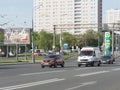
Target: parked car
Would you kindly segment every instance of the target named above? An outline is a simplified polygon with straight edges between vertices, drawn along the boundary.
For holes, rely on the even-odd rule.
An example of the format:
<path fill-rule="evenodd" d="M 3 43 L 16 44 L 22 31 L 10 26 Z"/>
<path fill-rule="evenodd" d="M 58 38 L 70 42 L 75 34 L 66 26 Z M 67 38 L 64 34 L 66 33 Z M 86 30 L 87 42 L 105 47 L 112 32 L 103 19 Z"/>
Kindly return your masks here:
<path fill-rule="evenodd" d="M 42 55 L 38 52 L 36 52 L 31 55 L 32 56 L 40 56 Z"/>
<path fill-rule="evenodd" d="M 59 66 L 64 67 L 64 62 L 63 58 L 59 55 L 52 55 L 54 54 L 50 55 L 52 54 L 45 56 L 45 57 L 41 62 L 41 67 L 44 68 L 46 66 L 57 68 L 55 67 Z"/>
<path fill-rule="evenodd" d="M 101 58 L 101 63 L 104 64 L 113 64 L 114 60 L 115 59 L 111 56 L 101 56 L 100 60 Z"/>

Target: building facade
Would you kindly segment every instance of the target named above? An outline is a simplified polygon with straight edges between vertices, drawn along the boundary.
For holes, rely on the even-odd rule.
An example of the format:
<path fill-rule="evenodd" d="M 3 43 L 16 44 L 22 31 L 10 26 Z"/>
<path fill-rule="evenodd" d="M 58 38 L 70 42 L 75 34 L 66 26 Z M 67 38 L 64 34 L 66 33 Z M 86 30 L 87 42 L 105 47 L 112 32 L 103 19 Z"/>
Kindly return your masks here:
<path fill-rule="evenodd" d="M 105 16 L 105 21 L 106 25 L 110 28 L 113 28 L 113 25 L 119 23 L 120 23 L 120 9 L 109 9 L 111 10 L 107 10 Z"/>
<path fill-rule="evenodd" d="M 79 34 L 83 33 L 87 30 L 92 29 L 96 31 L 101 27 L 102 23 L 102 0 L 34 0 L 34 11 L 33 15 L 34 25 L 34 31 L 40 32 L 38 31 L 45 30 L 51 32 L 53 31 L 55 25 L 56 32 L 60 32 L 60 30 L 68 32 L 72 34 Z"/>

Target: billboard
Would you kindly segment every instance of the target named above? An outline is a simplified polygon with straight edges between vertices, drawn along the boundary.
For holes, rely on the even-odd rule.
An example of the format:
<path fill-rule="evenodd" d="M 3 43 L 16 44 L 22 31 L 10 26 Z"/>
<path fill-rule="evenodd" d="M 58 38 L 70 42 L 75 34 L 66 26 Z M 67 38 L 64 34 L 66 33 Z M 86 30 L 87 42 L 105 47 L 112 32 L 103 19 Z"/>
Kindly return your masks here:
<path fill-rule="evenodd" d="M 26 28 L 15 28 L 13 29 L 8 29 L 4 30 L 4 44 L 30 44 L 30 29 Z"/>

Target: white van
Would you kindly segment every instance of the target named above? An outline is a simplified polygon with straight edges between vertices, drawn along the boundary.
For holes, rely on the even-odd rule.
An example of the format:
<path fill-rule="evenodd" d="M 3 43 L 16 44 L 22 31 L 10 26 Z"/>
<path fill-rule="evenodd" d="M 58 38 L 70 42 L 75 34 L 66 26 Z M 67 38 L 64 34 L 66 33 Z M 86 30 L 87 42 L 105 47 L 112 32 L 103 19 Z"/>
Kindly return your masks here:
<path fill-rule="evenodd" d="M 100 50 L 98 48 L 92 47 L 83 47 L 80 51 L 80 55 L 79 53 L 77 61 L 78 63 L 78 67 L 79 67 L 84 64 L 86 66 L 91 65 L 89 66 L 94 66 L 95 65 L 100 66 L 101 62 L 99 61 L 101 61 L 99 57 L 100 57 Z"/>

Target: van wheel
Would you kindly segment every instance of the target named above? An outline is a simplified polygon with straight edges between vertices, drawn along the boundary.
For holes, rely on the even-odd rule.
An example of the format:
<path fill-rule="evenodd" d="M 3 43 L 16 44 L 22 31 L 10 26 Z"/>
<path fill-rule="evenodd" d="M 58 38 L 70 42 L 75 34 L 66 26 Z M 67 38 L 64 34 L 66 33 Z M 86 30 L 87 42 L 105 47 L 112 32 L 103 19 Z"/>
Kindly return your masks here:
<path fill-rule="evenodd" d="M 88 64 L 86 64 L 85 67 L 88 67 Z"/>
<path fill-rule="evenodd" d="M 101 63 L 99 62 L 97 66 L 100 66 Z"/>
<path fill-rule="evenodd" d="M 92 61 L 91 66 L 94 67 L 94 62 L 93 63 Z"/>
<path fill-rule="evenodd" d="M 78 64 L 78 67 L 81 67 L 81 64 Z"/>

